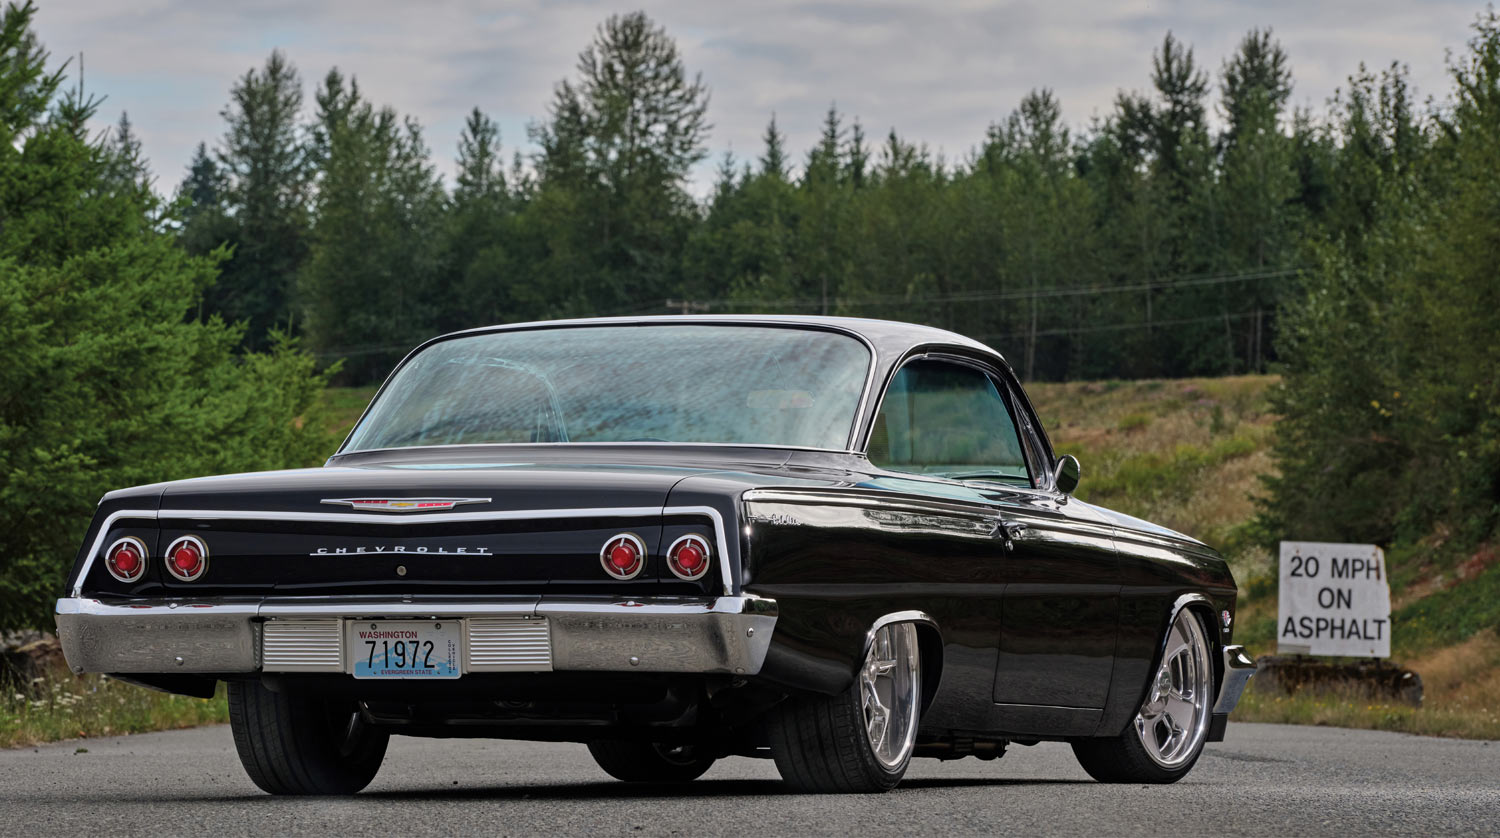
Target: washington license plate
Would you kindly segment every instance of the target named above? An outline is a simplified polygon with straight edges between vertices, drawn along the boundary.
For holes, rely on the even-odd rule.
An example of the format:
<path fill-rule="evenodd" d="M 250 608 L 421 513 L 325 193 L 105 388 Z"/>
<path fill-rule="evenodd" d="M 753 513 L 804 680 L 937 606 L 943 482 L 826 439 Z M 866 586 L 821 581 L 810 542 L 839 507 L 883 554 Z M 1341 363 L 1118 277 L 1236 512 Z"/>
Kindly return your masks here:
<path fill-rule="evenodd" d="M 352 675 L 358 679 L 453 679 L 461 676 L 461 620 L 394 620 L 390 621 L 353 621 L 349 623 L 347 645 Z"/>

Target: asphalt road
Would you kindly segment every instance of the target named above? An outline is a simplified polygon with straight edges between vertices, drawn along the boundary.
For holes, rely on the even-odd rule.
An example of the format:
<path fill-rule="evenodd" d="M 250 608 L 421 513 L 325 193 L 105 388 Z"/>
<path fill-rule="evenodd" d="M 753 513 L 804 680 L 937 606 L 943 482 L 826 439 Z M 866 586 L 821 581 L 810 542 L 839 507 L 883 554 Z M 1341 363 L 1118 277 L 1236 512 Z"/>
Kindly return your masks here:
<path fill-rule="evenodd" d="M 1064 744 L 1017 747 L 997 762 L 917 760 L 899 790 L 876 796 L 806 796 L 785 794 L 769 760 L 727 759 L 688 787 L 630 786 L 607 779 L 582 746 L 474 740 L 433 741 L 395 738 L 379 778 L 359 797 L 326 799 L 273 798 L 257 790 L 241 771 L 227 728 L 217 727 L 0 751 L 0 833 L 12 836 L 39 834 L 343 835 L 348 834 L 684 834 L 1008 834 L 1235 835 L 1500 834 L 1500 743 L 1433 739 L 1378 732 L 1231 723 L 1228 741 L 1211 745 L 1191 775 L 1173 787 L 1104 786 L 1087 779 Z"/>

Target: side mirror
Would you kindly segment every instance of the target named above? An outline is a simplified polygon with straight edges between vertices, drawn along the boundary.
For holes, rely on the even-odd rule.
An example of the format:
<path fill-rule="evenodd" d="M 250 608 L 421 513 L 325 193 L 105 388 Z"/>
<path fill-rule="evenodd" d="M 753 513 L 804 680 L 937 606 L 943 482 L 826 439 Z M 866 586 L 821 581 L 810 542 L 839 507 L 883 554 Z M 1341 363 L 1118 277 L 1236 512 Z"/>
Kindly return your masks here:
<path fill-rule="evenodd" d="M 1081 474 L 1079 461 L 1073 455 L 1062 455 L 1057 461 L 1054 467 L 1053 477 L 1056 490 L 1065 494 L 1072 494 L 1079 484 Z"/>

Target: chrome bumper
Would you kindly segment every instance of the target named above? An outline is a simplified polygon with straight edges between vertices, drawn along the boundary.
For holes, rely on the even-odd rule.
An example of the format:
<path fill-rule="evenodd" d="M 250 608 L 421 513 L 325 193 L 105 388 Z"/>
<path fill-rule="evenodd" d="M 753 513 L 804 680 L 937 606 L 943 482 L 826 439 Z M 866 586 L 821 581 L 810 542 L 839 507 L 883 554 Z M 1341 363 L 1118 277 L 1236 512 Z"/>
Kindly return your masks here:
<path fill-rule="evenodd" d="M 1249 680 L 1257 670 L 1256 664 L 1247 656 L 1244 646 L 1232 645 L 1223 648 L 1224 666 L 1224 675 L 1213 711 L 1215 715 L 1228 714 L 1235 708 Z"/>
<path fill-rule="evenodd" d="M 350 620 L 437 619 L 463 621 L 464 672 L 585 671 L 757 674 L 765 658 L 777 617 L 776 601 L 752 596 L 725 596 L 709 599 L 665 598 L 590 601 L 539 597 L 498 601 L 360 601 L 296 598 L 244 601 L 142 600 L 119 605 L 88 598 L 64 598 L 57 601 L 56 620 L 64 654 L 74 672 L 149 673 L 349 672 L 345 625 Z"/>

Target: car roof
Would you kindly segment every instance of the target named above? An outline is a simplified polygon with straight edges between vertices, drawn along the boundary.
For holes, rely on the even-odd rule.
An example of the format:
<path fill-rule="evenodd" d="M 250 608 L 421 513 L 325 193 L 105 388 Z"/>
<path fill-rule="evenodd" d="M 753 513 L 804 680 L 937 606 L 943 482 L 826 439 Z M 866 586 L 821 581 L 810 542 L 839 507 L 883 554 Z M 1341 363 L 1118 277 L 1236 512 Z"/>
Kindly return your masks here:
<path fill-rule="evenodd" d="M 943 345 L 964 348 L 990 356 L 1009 366 L 1001 353 L 985 344 L 951 331 L 919 324 L 870 318 L 808 315 L 736 314 L 705 315 L 691 314 L 584 318 L 502 324 L 465 330 L 434 338 L 432 342 L 460 335 L 546 328 L 618 325 L 762 325 L 830 329 L 856 335 L 872 346 L 882 360 L 900 357 L 918 346 Z"/>

